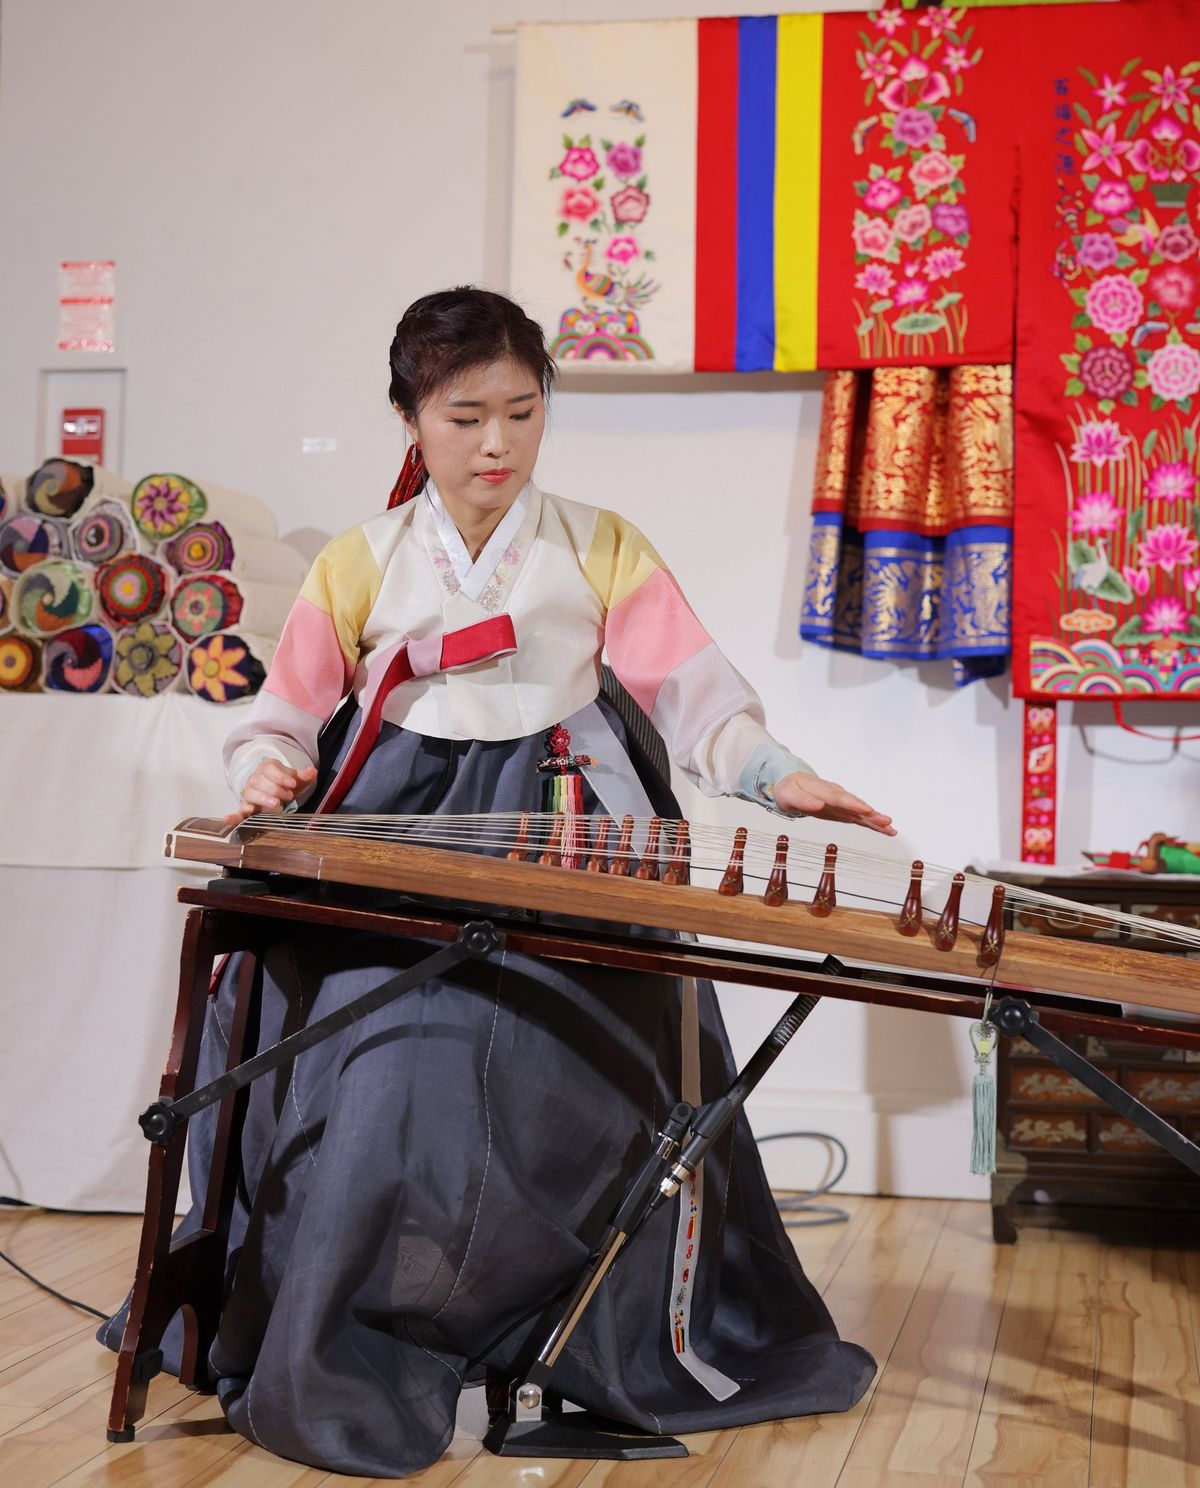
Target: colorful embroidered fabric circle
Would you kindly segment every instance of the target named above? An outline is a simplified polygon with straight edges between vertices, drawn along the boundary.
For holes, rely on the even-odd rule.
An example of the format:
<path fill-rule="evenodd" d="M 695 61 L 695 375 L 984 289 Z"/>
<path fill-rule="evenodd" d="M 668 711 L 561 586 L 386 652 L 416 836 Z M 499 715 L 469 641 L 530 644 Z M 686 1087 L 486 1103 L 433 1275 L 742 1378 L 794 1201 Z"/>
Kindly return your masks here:
<path fill-rule="evenodd" d="M 192 691 L 198 696 L 216 703 L 233 702 L 257 692 L 265 678 L 265 669 L 240 637 L 226 633 L 212 636 L 193 647 L 189 655 L 188 681 Z"/>
<path fill-rule="evenodd" d="M 114 640 L 115 665 L 112 678 L 116 687 L 132 696 L 151 697 L 170 688 L 179 676 L 183 662 L 182 644 L 163 622 L 145 621 L 135 628 L 122 631 Z"/>
<path fill-rule="evenodd" d="M 40 661 L 41 649 L 37 642 L 12 634 L 0 638 L 0 691 L 20 692 L 40 690 Z"/>
<path fill-rule="evenodd" d="M 36 565 L 59 556 L 66 550 L 65 534 L 60 524 L 50 519 L 29 515 L 22 515 L 11 518 L 0 527 L 0 568 L 16 576 Z"/>
<path fill-rule="evenodd" d="M 172 619 L 177 630 L 188 640 L 197 640 L 201 637 L 237 624 L 243 609 L 242 595 L 234 581 L 223 576 L 210 574 L 185 580 L 177 588 L 171 602 Z"/>
<path fill-rule="evenodd" d="M 71 518 L 78 512 L 93 488 L 94 474 L 91 468 L 65 459 L 56 458 L 45 461 L 29 479 L 26 489 L 26 503 L 29 509 L 43 516 L 58 518 Z"/>
<path fill-rule="evenodd" d="M 234 548 L 228 532 L 222 524 L 215 522 L 196 523 L 168 542 L 163 549 L 163 559 L 181 574 L 199 574 L 231 567 L 234 555 Z"/>
<path fill-rule="evenodd" d="M 45 644 L 43 661 L 43 678 L 46 689 L 79 694 L 100 692 L 105 686 L 110 674 L 114 644 L 113 637 L 104 626 L 93 624 L 61 632 Z"/>
<path fill-rule="evenodd" d="M 109 622 L 121 627 L 139 623 L 159 613 L 165 601 L 169 577 L 167 571 L 153 560 L 137 554 L 124 554 L 102 566 L 97 575 L 96 582 L 101 608 Z"/>
<path fill-rule="evenodd" d="M 72 552 L 78 559 L 99 565 L 109 561 L 134 547 L 134 533 L 127 511 L 117 501 L 104 501 L 77 518 L 68 529 Z"/>
<path fill-rule="evenodd" d="M 13 588 L 11 610 L 13 622 L 17 629 L 28 635 L 49 636 L 82 624 L 92 614 L 93 598 L 90 575 L 69 560 L 53 560 L 38 565 L 18 579 Z"/>
<path fill-rule="evenodd" d="M 0 576 L 0 631 L 7 630 L 11 625 L 11 602 L 12 580 L 6 577 Z"/>
<path fill-rule="evenodd" d="M 154 541 L 164 541 L 174 537 L 190 524 L 203 517 L 207 509 L 207 500 L 198 487 L 183 477 L 175 474 L 154 474 L 144 477 L 135 487 L 131 500 L 134 521 L 143 534 Z"/>

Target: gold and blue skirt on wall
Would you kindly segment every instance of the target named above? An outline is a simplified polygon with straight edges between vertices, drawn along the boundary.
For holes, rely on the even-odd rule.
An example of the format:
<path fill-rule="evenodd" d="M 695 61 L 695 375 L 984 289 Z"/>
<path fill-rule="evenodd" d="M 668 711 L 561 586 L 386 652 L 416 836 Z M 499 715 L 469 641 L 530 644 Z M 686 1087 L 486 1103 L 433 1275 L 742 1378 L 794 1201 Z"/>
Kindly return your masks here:
<path fill-rule="evenodd" d="M 813 500 L 813 522 L 801 630 L 804 639 L 881 660 L 952 660 L 957 684 L 1002 672 L 1010 647 L 1010 580 L 1012 537 L 1012 372 L 1009 366 L 962 366 L 953 368 L 887 368 L 829 373 L 826 382 Z"/>

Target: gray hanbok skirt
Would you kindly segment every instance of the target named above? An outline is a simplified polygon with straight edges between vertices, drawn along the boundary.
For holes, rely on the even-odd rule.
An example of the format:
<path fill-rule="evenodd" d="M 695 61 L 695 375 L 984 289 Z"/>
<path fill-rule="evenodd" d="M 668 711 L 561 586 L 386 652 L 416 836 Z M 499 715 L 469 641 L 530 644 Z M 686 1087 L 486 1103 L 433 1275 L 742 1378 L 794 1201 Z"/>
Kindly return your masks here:
<path fill-rule="evenodd" d="M 209 1364 L 227 1418 L 239 1432 L 277 1455 L 335 1471 L 397 1478 L 433 1463 L 451 1442 L 460 1390 L 494 1371 L 512 1375 L 538 1347 L 551 1301 L 573 1283 L 681 1089 L 681 1069 L 709 1100 L 726 1087 L 735 1070 L 712 986 L 503 954 L 423 985 L 251 1086 L 228 1259 L 227 1298 Z M 704 1163 L 701 1188 L 660 1209 L 635 1237 L 597 1293 L 556 1367 L 556 1386 L 568 1401 L 658 1433 L 691 1432 L 853 1407 L 876 1368 L 866 1351 L 843 1340 L 799 1264 L 773 1201 L 744 1115 Z M 444 741 L 387 725 L 341 809 L 348 812 L 455 813 L 538 810 L 543 735 L 498 743 Z M 259 1048 L 322 1016 L 428 954 L 427 944 L 363 936 L 350 939 L 303 931 L 265 953 Z M 201 1056 L 201 1082 L 222 1072 L 235 963 L 211 1005 Z M 194 1120 L 188 1150 L 193 1195 L 204 1195 L 214 1112 Z M 643 780 L 660 812 L 679 814 L 652 779 Z M 97 1335 L 119 1348 L 123 1310 Z M 174 1325 L 165 1342 L 168 1367 L 179 1359 L 180 1333 Z M 643 765 L 614 713 L 607 716 L 638 769 Z"/>

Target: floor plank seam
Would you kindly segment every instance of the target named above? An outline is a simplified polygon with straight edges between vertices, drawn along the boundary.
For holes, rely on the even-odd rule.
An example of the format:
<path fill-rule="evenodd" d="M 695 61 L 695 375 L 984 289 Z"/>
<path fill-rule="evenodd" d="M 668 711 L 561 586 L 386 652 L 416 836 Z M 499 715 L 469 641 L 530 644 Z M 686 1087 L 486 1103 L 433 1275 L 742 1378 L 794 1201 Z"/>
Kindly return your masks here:
<path fill-rule="evenodd" d="M 983 1409 L 996 1360 L 997 1348 L 1017 1271 L 1015 1264 L 1010 1264 L 1008 1268 L 1007 1284 L 1004 1290 L 1004 1295 L 998 1316 L 986 1373 L 981 1388 L 969 1445 L 967 1453 L 967 1465 L 963 1479 L 964 1485 L 971 1470 L 970 1465 L 974 1459 L 975 1445 L 983 1415 Z"/>
<path fill-rule="evenodd" d="M 1087 1481 L 1090 1488 L 1092 1482 L 1096 1424 L 1096 1396 L 1100 1361 L 1101 1281 L 1104 1270 L 1104 1256 L 1102 1247 L 1097 1259 L 1096 1274 L 1091 1278 L 1093 1286 L 1092 1296 L 1093 1310 L 1090 1412 L 1089 1419 Z"/>
<path fill-rule="evenodd" d="M 114 1461 L 118 1461 L 117 1452 L 122 1445 L 136 1445 L 136 1438 L 134 1444 L 119 1444 L 106 1442 L 88 1455 L 77 1461 L 63 1474 L 46 1484 L 46 1488 L 54 1488 L 66 1478 L 81 1471 L 90 1465 L 105 1457 L 111 1457 Z M 152 1414 L 147 1409 L 147 1414 L 136 1424 L 139 1433 L 173 1409 L 173 1405 L 163 1407 Z M 97 1433 L 104 1430 L 104 1425 L 98 1422 Z M 107 1419 L 107 1409 L 103 1417 Z M 83 1451 L 89 1451 L 84 1446 Z M 51 1411 L 57 1407 L 50 1407 Z M 73 1398 L 69 1396 L 63 1399 Z"/>
<path fill-rule="evenodd" d="M 856 1425 L 845 1454 L 831 1488 L 838 1488 L 858 1438 L 867 1420 L 874 1400 L 921 1288 L 935 1252 L 949 1220 L 951 1209 L 949 1201 L 941 1200 L 944 1206 L 942 1221 L 931 1244 L 924 1264 L 915 1282 L 886 1357 L 882 1363 L 877 1360 L 878 1368 L 866 1399 L 866 1407 Z"/>

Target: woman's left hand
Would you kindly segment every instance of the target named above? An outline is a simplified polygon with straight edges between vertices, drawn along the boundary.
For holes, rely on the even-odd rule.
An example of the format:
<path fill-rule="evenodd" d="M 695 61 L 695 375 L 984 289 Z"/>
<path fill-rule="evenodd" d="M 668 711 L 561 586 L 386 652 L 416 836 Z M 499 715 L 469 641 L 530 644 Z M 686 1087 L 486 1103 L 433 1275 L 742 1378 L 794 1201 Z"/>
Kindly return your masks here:
<path fill-rule="evenodd" d="M 793 773 L 776 782 L 771 792 L 777 806 L 785 812 L 797 812 L 817 818 L 862 826 L 889 836 L 897 835 L 891 819 L 836 783 L 806 773 Z"/>

